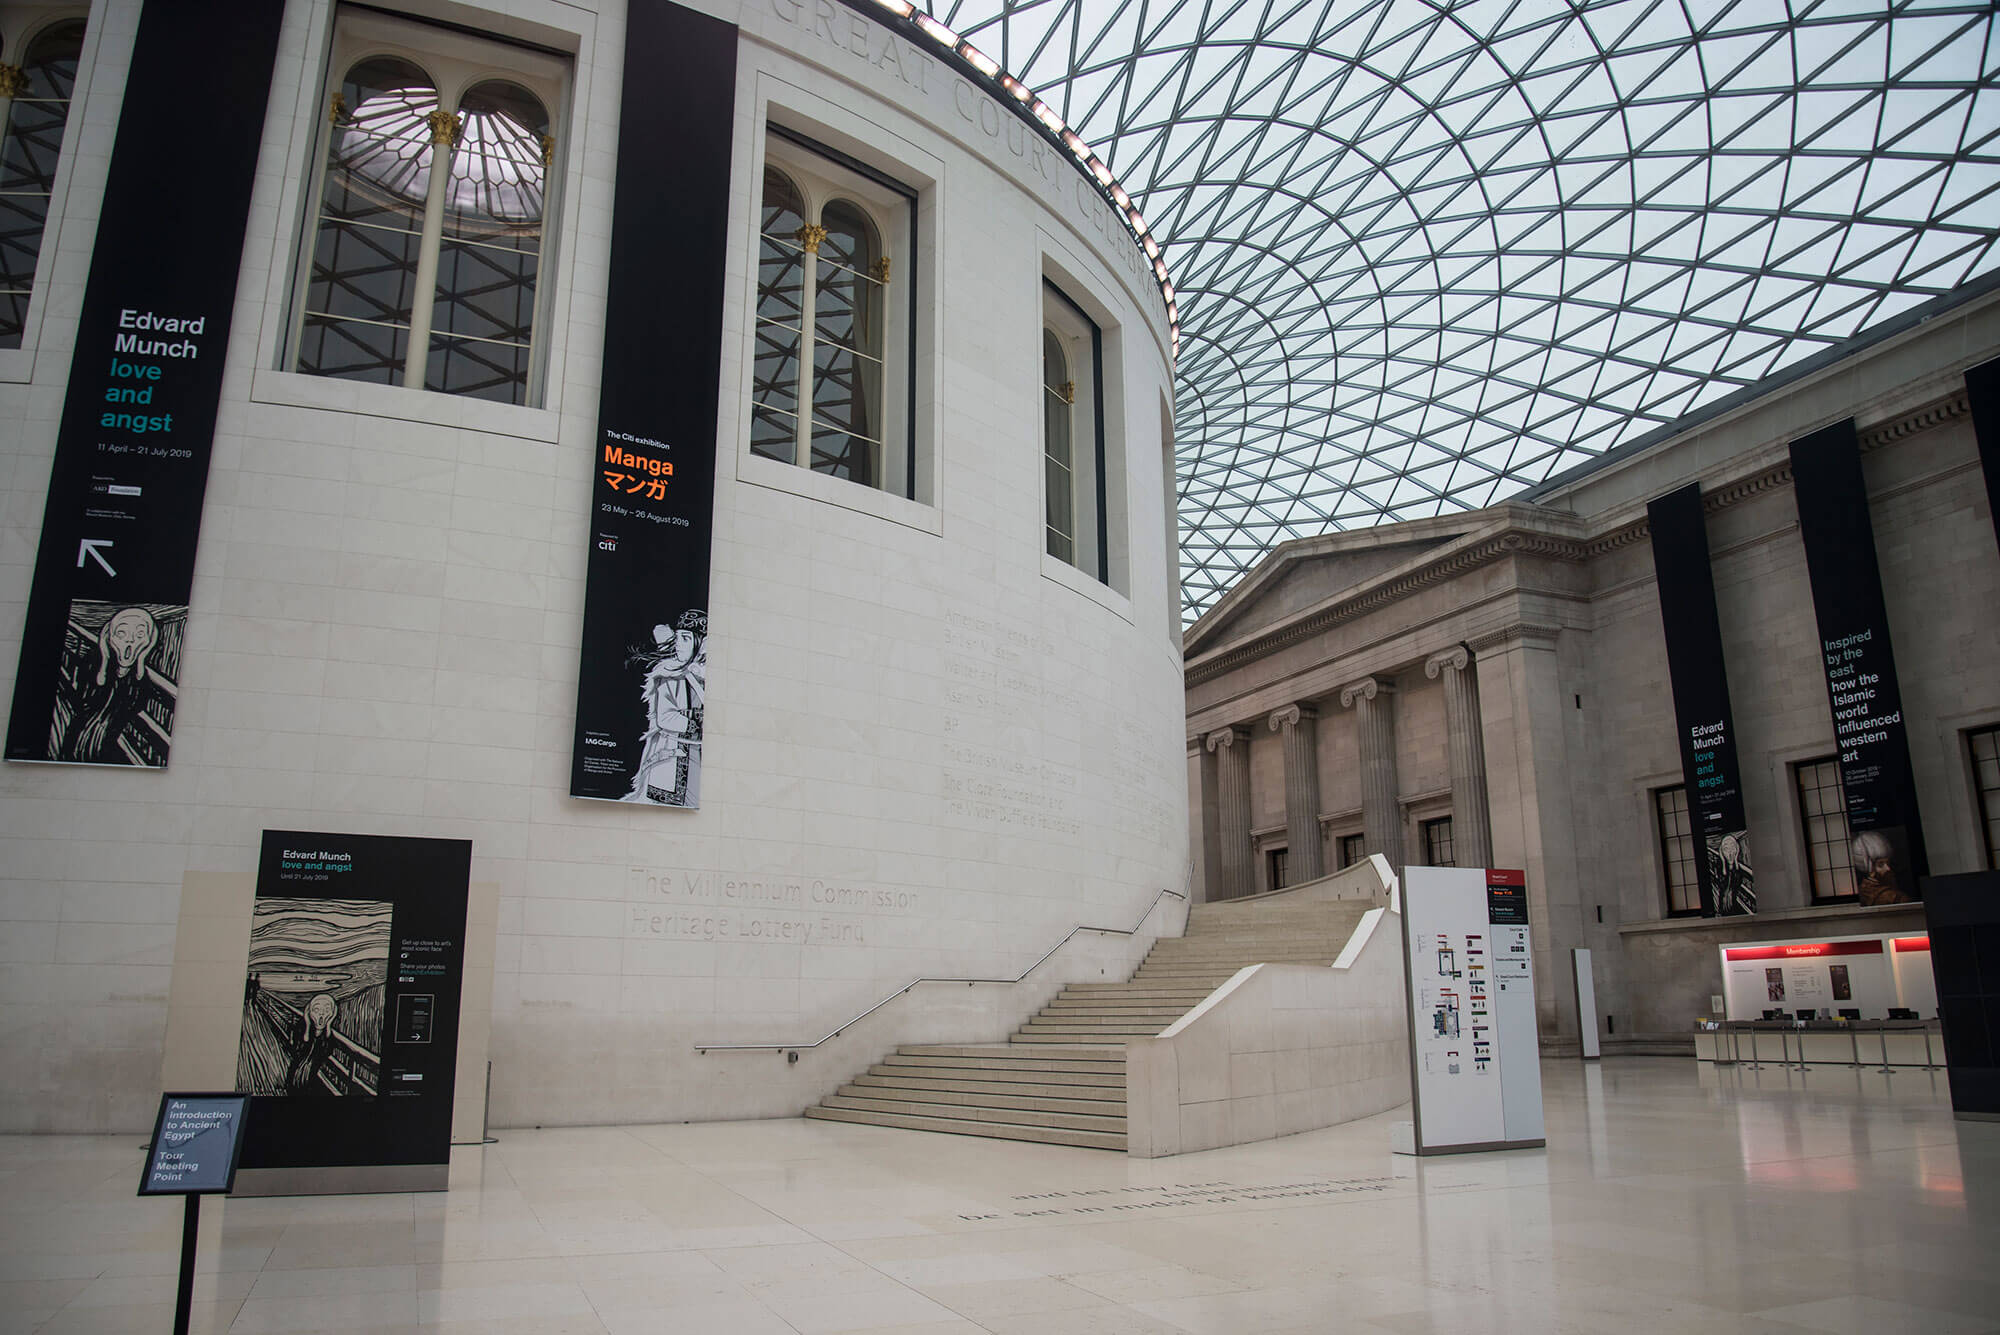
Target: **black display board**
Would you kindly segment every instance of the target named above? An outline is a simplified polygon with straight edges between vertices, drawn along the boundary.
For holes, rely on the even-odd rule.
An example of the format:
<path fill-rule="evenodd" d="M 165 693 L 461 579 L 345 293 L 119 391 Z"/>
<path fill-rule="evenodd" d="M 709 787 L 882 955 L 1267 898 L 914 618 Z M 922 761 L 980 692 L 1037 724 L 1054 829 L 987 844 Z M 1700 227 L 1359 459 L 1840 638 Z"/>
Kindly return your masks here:
<path fill-rule="evenodd" d="M 1897 677 L 1854 421 L 1848 419 L 1792 443 L 1790 450 L 1794 492 L 1806 556 L 1845 799 L 1858 901 L 1865 904 L 1910 902 L 1920 898 L 1919 880 L 1928 870 Z"/>
<path fill-rule="evenodd" d="M 2000 360 L 1992 360 L 1971 368 L 1965 375 L 1979 455 L 1989 500 L 1989 517 L 1996 529 L 1996 540 L 2000 540 Z"/>
<path fill-rule="evenodd" d="M 2000 1121 L 2000 871 L 1926 877 L 1923 883 L 1930 946 L 1953 1108 L 1958 1115 Z"/>
<path fill-rule="evenodd" d="M 265 830 L 260 853 L 238 1052 L 237 1088 L 256 1096 L 242 1164 L 245 1170 L 448 1164 L 472 845 L 468 841 Z"/>
<path fill-rule="evenodd" d="M 137 1195 L 179 1195 L 224 1194 L 231 1190 L 236 1176 L 249 1098 L 237 1092 L 215 1093 L 163 1093 Z"/>
<path fill-rule="evenodd" d="M 699 806 L 706 667 L 707 620 L 737 40 L 735 26 L 661 0 L 634 0 L 627 21 L 610 263 L 570 792 L 577 797 L 677 807 Z"/>
<path fill-rule="evenodd" d="M 148 0 L 143 7 L 103 198 L 47 495 L 6 742 L 6 759 L 158 768 L 166 766 L 176 710 L 195 555 L 236 287 L 283 6 L 219 0 Z M 191 87 L 203 106 L 228 109 L 189 125 Z"/>
<path fill-rule="evenodd" d="M 1701 851 L 1695 862 L 1703 916 L 1754 913 L 1756 897 L 1735 732 L 1699 483 L 1693 483 L 1653 500 L 1647 509 L 1691 831 Z"/>

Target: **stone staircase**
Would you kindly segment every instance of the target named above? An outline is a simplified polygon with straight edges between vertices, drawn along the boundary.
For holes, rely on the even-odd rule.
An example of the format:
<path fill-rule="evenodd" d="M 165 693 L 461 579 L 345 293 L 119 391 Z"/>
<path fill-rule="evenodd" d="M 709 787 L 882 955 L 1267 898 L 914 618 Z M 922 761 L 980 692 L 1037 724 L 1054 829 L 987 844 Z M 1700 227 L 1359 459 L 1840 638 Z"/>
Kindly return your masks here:
<path fill-rule="evenodd" d="M 1116 1150 L 1126 1148 L 1125 1040 L 1157 1035 L 1246 965 L 1261 962 L 1332 965 L 1372 900 L 1299 902 L 1282 893 L 1191 906 L 1185 936 L 1159 939 L 1128 982 L 1069 984 L 1004 1044 L 905 1045 L 805 1113 L 811 1118 Z"/>

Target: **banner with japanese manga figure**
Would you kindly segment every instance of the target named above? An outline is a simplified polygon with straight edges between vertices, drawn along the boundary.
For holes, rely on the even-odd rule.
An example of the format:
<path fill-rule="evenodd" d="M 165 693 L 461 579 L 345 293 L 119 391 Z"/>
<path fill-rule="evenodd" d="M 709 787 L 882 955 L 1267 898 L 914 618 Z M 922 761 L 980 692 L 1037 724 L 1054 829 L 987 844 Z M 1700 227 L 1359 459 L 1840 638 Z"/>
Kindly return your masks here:
<path fill-rule="evenodd" d="M 708 601 L 737 36 L 736 27 L 662 0 L 629 7 L 601 382 L 570 788 L 573 797 L 683 808 L 699 806 L 707 665 Z"/>

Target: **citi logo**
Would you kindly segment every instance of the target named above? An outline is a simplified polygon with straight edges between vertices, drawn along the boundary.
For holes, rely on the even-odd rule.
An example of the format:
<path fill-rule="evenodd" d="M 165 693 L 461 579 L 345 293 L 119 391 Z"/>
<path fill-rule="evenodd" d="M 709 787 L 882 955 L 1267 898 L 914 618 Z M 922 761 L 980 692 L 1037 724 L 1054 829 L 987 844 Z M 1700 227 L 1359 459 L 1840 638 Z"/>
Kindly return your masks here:
<path fill-rule="evenodd" d="M 599 534 L 596 544 L 596 548 L 601 551 L 611 552 L 617 550 L 617 540 L 615 536 Z"/>

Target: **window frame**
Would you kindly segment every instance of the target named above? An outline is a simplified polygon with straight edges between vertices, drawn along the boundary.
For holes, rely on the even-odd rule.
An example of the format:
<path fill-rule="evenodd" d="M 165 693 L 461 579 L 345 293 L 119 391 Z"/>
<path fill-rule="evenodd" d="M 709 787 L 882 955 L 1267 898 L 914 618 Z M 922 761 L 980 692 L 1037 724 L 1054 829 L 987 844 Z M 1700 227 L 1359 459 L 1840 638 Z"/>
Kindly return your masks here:
<path fill-rule="evenodd" d="M 1426 865 L 1438 867 L 1457 867 L 1455 861 L 1449 860 L 1454 854 L 1451 826 L 1452 818 L 1451 814 L 1446 814 L 1419 821 L 1419 842 Z M 1443 850 L 1447 855 L 1447 860 L 1437 860 L 1435 856 L 1440 842 L 1445 846 Z M 1438 837 L 1441 831 L 1443 836 L 1441 842 Z"/>
<path fill-rule="evenodd" d="M 1803 879 L 1810 903 L 1816 907 L 1858 904 L 1851 854 L 1853 832 L 1848 823 L 1845 793 L 1837 755 L 1830 754 L 1802 759 L 1790 764 L 1792 803 L 1799 822 Z M 1839 811 L 1809 811 L 1808 791 L 1816 794 L 1837 793 L 1840 799 Z M 1815 836 L 1813 821 L 1826 821 L 1838 818 L 1841 832 L 1836 840 Z M 1824 869 L 1836 886 L 1845 881 L 1847 890 L 1822 895 L 1819 886 L 1819 874 Z M 1831 860 L 1823 867 L 1816 854 L 1819 849 L 1831 850 Z M 1831 783 L 1820 782 L 1830 772 Z M 1807 786 L 1809 776 L 1814 780 L 1810 791 Z"/>
<path fill-rule="evenodd" d="M 1977 825 L 1975 837 L 1983 849 L 1985 866 L 1989 870 L 2000 870 L 2000 723 L 1965 730 L 1965 751 L 1969 767 L 1973 817 Z M 1991 787 L 1986 784 L 1985 774 L 1990 767 L 1995 781 Z M 1982 743 L 1989 754 L 1981 755 Z"/>
<path fill-rule="evenodd" d="M 76 157 L 71 149 L 83 127 L 77 118 L 88 98 L 101 24 L 94 22 L 89 5 L 24 5 L 0 14 L 0 63 L 19 68 L 16 57 L 23 54 L 55 24 L 77 20 L 84 24 L 74 79 L 65 108 L 62 142 L 53 172 L 18 344 L 0 349 L 0 381 L 28 381 L 48 305 L 42 298 L 54 274 L 53 262 L 60 245 L 59 228 L 68 211 L 67 200 Z M 6 121 L 0 123 L 0 140 L 4 140 L 11 118 L 11 97 Z"/>
<path fill-rule="evenodd" d="M 1368 856 L 1364 831 L 1354 831 L 1334 835 L 1335 856 L 1339 863 L 1335 870 L 1345 870 L 1366 860 Z M 1350 860 L 1346 859 L 1347 846 L 1351 840 L 1354 846 L 1355 856 Z"/>
<path fill-rule="evenodd" d="M 918 271 L 921 241 L 919 189 L 786 123 L 767 118 L 763 124 L 763 155 L 753 176 L 749 251 L 748 380 L 740 448 L 743 456 L 777 468 L 794 468 L 920 504 L 918 441 Z M 862 484 L 812 467 L 809 412 L 800 416 L 805 428 L 795 440 L 793 460 L 780 460 L 752 449 L 751 427 L 754 423 L 759 251 L 761 245 L 764 172 L 780 171 L 806 196 L 812 223 L 820 219 L 825 204 L 839 198 L 859 207 L 876 229 L 890 267 L 884 295 L 882 343 L 884 421 L 881 440 L 880 479 Z M 800 355 L 801 406 L 812 398 L 806 380 L 808 357 Z M 801 327 L 802 348 L 813 336 L 813 330 Z"/>
<path fill-rule="evenodd" d="M 307 150 L 312 165 L 299 198 L 299 224 L 294 246 L 276 370 L 320 383 L 336 382 L 380 392 L 409 389 L 455 403 L 481 402 L 503 411 L 548 408 L 556 282 L 570 123 L 570 93 L 575 76 L 574 57 L 557 49 L 438 22 L 356 6 L 335 5 L 321 62 L 319 92 L 311 106 L 315 119 Z M 331 102 L 352 69 L 378 57 L 410 62 L 431 79 L 438 109 L 449 107 L 455 117 L 467 94 L 488 82 L 518 85 L 537 98 L 548 116 L 551 146 L 544 169 L 541 237 L 538 249 L 524 399 L 520 405 L 463 394 L 404 383 L 419 343 L 412 336 L 399 378 L 393 384 L 324 374 L 301 368 L 308 295 L 323 213 L 333 129 Z M 422 245 L 432 249 L 431 288 L 435 299 L 435 255 L 443 250 L 442 228 L 428 227 L 427 204 Z M 425 367 L 430 357 L 428 336 L 423 342 Z M 419 253 L 418 274 L 425 270 L 425 257 Z"/>
<path fill-rule="evenodd" d="M 1049 448 L 1046 411 L 1036 413 L 1042 455 L 1044 554 L 1107 586 L 1111 587 L 1107 443 L 1104 382 L 1104 333 L 1102 327 L 1062 286 L 1044 274 L 1040 339 L 1053 336 L 1064 350 L 1073 389 L 1069 402 L 1071 501 L 1071 546 L 1076 559 L 1066 559 L 1049 550 L 1047 475 Z M 1089 443 L 1089 469 L 1078 468 L 1079 444 Z M 1048 394 L 1044 378 L 1038 375 L 1038 407 L 1045 407 Z M 1089 371 L 1087 380 L 1080 374 L 1086 351 Z"/>
<path fill-rule="evenodd" d="M 1700 917 L 1704 914 L 1700 881 L 1700 858 L 1702 854 L 1692 822 L 1692 810 L 1688 802 L 1686 784 L 1682 783 L 1653 788 L 1648 793 L 1655 845 L 1660 859 L 1661 884 L 1668 918 Z M 1676 885 L 1674 867 L 1686 867 L 1686 880 Z M 1668 817 L 1678 817 L 1682 829 L 1668 830 Z M 1668 811 L 1667 800 L 1678 798 L 1678 809 Z M 1684 857 L 1675 848 L 1684 841 L 1687 848 Z"/>

